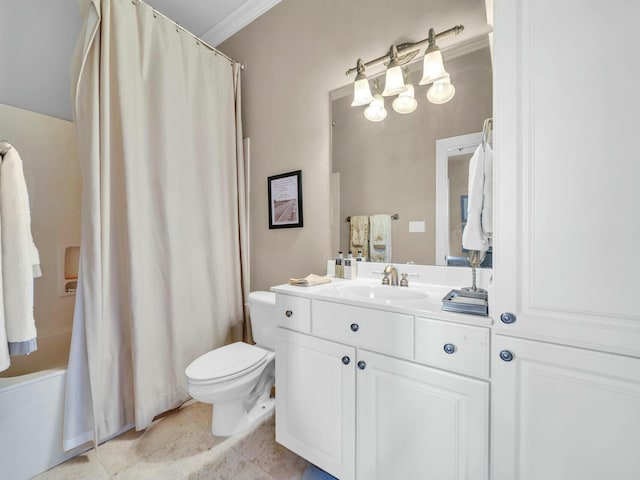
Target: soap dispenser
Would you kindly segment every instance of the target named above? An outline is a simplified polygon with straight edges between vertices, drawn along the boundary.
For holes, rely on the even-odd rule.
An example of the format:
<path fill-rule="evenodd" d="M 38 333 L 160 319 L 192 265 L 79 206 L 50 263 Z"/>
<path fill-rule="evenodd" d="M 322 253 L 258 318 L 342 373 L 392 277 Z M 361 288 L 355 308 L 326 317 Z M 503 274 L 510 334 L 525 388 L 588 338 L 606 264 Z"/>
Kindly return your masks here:
<path fill-rule="evenodd" d="M 339 253 L 338 251 L 338 258 L 336 258 L 335 263 L 335 278 L 344 278 L 343 254 L 341 250 Z"/>
<path fill-rule="evenodd" d="M 357 267 L 351 251 L 349 251 L 348 256 L 344 261 L 344 278 L 349 279 L 356 279 L 356 271 Z"/>

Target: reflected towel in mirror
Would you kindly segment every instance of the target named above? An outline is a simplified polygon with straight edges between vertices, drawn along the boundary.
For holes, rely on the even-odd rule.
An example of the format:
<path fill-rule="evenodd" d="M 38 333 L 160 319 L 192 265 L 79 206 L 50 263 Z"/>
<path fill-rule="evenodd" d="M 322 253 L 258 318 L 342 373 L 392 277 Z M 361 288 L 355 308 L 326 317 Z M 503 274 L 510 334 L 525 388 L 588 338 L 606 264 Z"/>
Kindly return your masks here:
<path fill-rule="evenodd" d="M 468 199 L 467 212 L 468 210 L 467 221 L 463 231 L 462 240 L 463 248 L 476 251 L 487 251 L 489 247 L 488 236 L 483 229 L 483 224 L 482 220 L 484 203 L 485 177 L 485 149 L 492 153 L 489 146 L 480 144 L 469 161 Z"/>
<path fill-rule="evenodd" d="M 358 251 L 362 251 L 362 256 L 367 260 L 369 257 L 369 217 L 366 215 L 354 215 L 350 217 L 350 243 L 349 248 L 355 257 Z"/>
<path fill-rule="evenodd" d="M 387 214 L 378 214 L 372 215 L 369 219 L 370 227 L 370 262 L 391 262 L 392 256 L 391 233 L 391 215 Z"/>

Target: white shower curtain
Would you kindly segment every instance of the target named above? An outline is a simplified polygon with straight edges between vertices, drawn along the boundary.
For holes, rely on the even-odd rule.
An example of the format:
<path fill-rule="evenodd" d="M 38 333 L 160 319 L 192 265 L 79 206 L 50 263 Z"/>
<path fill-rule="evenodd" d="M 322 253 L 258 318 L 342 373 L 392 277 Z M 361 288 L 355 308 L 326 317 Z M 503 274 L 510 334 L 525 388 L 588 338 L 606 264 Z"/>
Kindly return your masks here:
<path fill-rule="evenodd" d="M 141 2 L 126 0 L 83 0 L 82 11 L 85 24 L 74 61 L 74 104 L 83 179 L 81 261 L 67 393 L 65 447 L 69 448 L 93 434 L 93 424 L 86 426 L 92 415 L 97 439 L 103 439 L 134 423 L 138 430 L 148 426 L 155 415 L 175 407 L 188 398 L 183 370 L 195 357 L 242 335 L 243 305 L 247 295 L 246 252 L 247 243 L 246 226 L 245 175 L 240 118 L 239 65 L 212 51 Z M 83 402 L 93 402 L 89 415 Z M 88 375 L 89 386 L 81 384 Z"/>

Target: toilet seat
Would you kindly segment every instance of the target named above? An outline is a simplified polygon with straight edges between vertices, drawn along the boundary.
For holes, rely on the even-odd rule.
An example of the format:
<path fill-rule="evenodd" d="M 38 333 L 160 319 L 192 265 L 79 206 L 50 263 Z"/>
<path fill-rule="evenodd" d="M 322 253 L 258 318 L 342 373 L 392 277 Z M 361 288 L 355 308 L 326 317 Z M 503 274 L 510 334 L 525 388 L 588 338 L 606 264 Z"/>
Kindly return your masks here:
<path fill-rule="evenodd" d="M 185 373 L 190 383 L 196 385 L 203 385 L 227 381 L 246 374 L 262 366 L 267 360 L 269 352 L 259 347 L 242 342 L 237 342 L 215 349 L 202 355 L 192 362 L 187 368 Z"/>

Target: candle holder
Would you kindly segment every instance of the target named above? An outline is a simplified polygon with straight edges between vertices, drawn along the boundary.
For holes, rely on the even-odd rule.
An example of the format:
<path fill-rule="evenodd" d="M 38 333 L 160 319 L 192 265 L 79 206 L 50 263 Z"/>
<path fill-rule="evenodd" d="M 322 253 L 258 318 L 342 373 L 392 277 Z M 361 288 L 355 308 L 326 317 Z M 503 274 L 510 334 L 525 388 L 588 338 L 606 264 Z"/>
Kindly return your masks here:
<path fill-rule="evenodd" d="M 465 287 L 461 290 L 468 291 L 478 293 L 487 293 L 487 291 L 483 289 L 477 287 L 476 281 L 477 279 L 477 274 L 476 269 L 481 265 L 484 260 L 486 256 L 487 251 L 469 250 L 468 253 L 468 261 L 472 269 L 472 287 Z"/>

